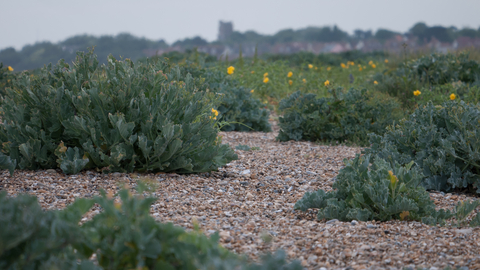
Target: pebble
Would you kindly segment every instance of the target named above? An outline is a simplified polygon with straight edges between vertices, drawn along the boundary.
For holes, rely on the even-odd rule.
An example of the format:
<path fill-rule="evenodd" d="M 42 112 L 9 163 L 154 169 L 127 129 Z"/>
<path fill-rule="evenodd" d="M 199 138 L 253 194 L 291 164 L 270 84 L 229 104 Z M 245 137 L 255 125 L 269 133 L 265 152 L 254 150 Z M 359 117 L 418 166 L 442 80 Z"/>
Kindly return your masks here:
<path fill-rule="evenodd" d="M 226 238 L 230 237 L 230 232 L 228 231 L 221 231 L 219 234 L 220 237 L 222 238 Z"/>
<path fill-rule="evenodd" d="M 352 220 L 351 223 L 352 226 L 354 226 L 358 224 L 359 223 L 355 220 Z"/>
<path fill-rule="evenodd" d="M 225 185 L 228 185 L 229 183 L 229 181 L 222 181 L 218 184 L 223 186 Z"/>
<path fill-rule="evenodd" d="M 370 224 L 369 225 L 368 223 L 367 228 L 372 229 L 377 228 L 377 226 Z"/>
<path fill-rule="evenodd" d="M 457 234 L 471 234 L 473 231 L 474 230 L 469 228 L 467 229 L 458 229 L 454 231 Z"/>
<path fill-rule="evenodd" d="M 122 174 L 119 172 L 115 172 L 111 175 L 114 177 L 121 177 Z"/>
<path fill-rule="evenodd" d="M 52 174 L 57 173 L 55 169 L 47 169 L 46 172 L 50 174 Z"/>
<path fill-rule="evenodd" d="M 332 224 L 338 221 L 338 219 L 334 219 L 327 221 L 326 224 Z"/>
<path fill-rule="evenodd" d="M 314 255 L 310 255 L 307 260 L 308 263 L 312 264 L 316 263 L 316 261 L 318 258 L 318 256 Z"/>
<path fill-rule="evenodd" d="M 242 175 L 246 175 L 251 173 L 251 170 L 247 169 L 248 170 L 243 170 L 240 174 Z"/>

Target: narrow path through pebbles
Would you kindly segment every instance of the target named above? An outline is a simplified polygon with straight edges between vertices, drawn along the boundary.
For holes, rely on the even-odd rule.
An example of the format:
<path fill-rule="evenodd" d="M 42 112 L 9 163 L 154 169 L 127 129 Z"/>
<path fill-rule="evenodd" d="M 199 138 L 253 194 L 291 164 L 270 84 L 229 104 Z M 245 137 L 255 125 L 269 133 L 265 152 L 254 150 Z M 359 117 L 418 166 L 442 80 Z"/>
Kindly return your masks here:
<path fill-rule="evenodd" d="M 170 222 L 191 230 L 193 220 L 197 220 L 202 230 L 207 234 L 219 231 L 222 245 L 235 252 L 247 254 L 255 260 L 261 253 L 284 249 L 290 258 L 300 260 L 306 269 L 395 269 L 425 267 L 436 269 L 447 267 L 469 269 L 480 269 L 480 229 L 431 227 L 417 222 L 359 222 L 319 221 L 315 220 L 316 210 L 305 213 L 293 210 L 294 203 L 307 191 L 322 189 L 330 190 L 335 177 L 343 165 L 343 158 L 352 158 L 361 148 L 319 145 L 309 142 L 276 142 L 275 138 L 279 128 L 275 126 L 274 132 L 268 133 L 253 132 L 249 133 L 230 132 L 221 134 L 224 142 L 234 147 L 241 144 L 261 149 L 246 151 L 235 150 L 240 158 L 215 172 L 193 175 L 159 174 L 153 175 L 123 174 L 117 173 L 105 175 L 90 171 L 68 176 L 54 170 L 32 171 L 16 171 L 13 178 L 4 170 L 0 177 L 0 190 L 6 190 L 11 196 L 24 191 L 37 196 L 44 209 L 61 209 L 78 197 L 91 197 L 99 194 L 100 189 L 114 192 L 119 189 L 119 183 L 127 183 L 133 188 L 138 178 L 155 180 L 159 186 L 154 194 L 158 199 L 151 209 L 151 213 L 158 221 Z M 451 208 L 458 201 L 467 199 L 463 194 L 430 193 L 438 207 Z M 83 220 L 87 219 L 99 211 L 94 209 Z"/>

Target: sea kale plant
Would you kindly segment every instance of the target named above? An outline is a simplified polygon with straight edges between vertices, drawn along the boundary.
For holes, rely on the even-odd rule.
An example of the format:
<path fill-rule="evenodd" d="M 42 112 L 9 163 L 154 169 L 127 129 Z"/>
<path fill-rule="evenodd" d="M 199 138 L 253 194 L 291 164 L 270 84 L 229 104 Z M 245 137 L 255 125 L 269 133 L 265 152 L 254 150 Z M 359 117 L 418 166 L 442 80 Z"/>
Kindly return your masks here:
<path fill-rule="evenodd" d="M 277 139 L 281 141 L 293 140 L 326 141 L 336 141 L 344 142 L 345 140 L 362 145 L 368 144 L 368 133 L 384 134 L 386 126 L 393 124 L 394 121 L 400 119 L 403 114 L 399 104 L 396 100 L 380 93 L 373 93 L 366 90 L 357 90 L 353 88 L 345 92 L 340 89 L 331 89 L 332 97 L 327 97 L 317 98 L 315 94 L 296 92 L 280 102 L 279 110 L 283 112 L 283 117 L 279 117 L 279 121 L 280 131 Z"/>
<path fill-rule="evenodd" d="M 393 69 L 387 69 L 380 73 L 378 73 L 372 77 L 372 81 L 378 81 L 377 89 L 390 95 L 399 98 L 404 106 L 411 109 L 415 104 L 415 100 L 413 94 L 414 90 L 421 90 L 422 94 L 427 93 L 427 90 L 431 92 L 429 99 L 441 99 L 449 95 L 444 94 L 438 86 L 454 83 L 461 83 L 469 85 L 478 84 L 480 80 L 480 63 L 470 59 L 468 53 L 463 52 L 456 55 L 451 53 L 445 54 L 436 53 L 406 62 Z"/>
<path fill-rule="evenodd" d="M 480 204 L 478 200 L 471 202 L 463 202 L 458 205 L 455 212 L 440 210 L 435 210 L 435 206 L 428 193 L 420 184 L 423 176 L 419 170 L 413 166 L 413 161 L 403 166 L 396 162 L 389 162 L 379 158 L 372 160 L 370 155 L 358 156 L 352 160 L 345 160 L 345 167 L 341 169 L 333 186 L 334 191 L 326 192 L 321 189 L 311 193 L 307 192 L 293 207 L 305 212 L 308 208 L 318 208 L 317 219 L 337 219 L 343 221 L 357 220 L 366 221 L 372 220 L 381 221 L 387 221 L 392 219 L 421 221 L 428 224 L 434 225 L 438 223 L 444 224 L 446 219 L 454 217 L 463 222 L 468 215 Z M 476 226 L 480 225 L 480 218 L 478 214 L 469 225 Z"/>
<path fill-rule="evenodd" d="M 366 149 L 365 153 L 373 155 L 377 158 L 384 159 L 390 162 L 394 161 L 403 164 L 408 164 L 413 161 L 424 176 L 421 183 L 426 189 L 448 191 L 455 189 L 470 189 L 480 193 L 480 105 L 467 104 L 463 102 L 450 101 L 436 106 L 431 103 L 417 109 L 407 118 L 401 121 L 397 125 L 389 127 L 384 135 L 372 134 L 370 140 L 371 148 Z"/>
<path fill-rule="evenodd" d="M 206 71 L 203 75 L 205 78 L 205 82 L 208 86 L 209 90 L 220 95 L 220 102 L 218 106 L 218 110 L 220 113 L 219 121 L 225 122 L 227 123 L 220 128 L 225 131 L 254 131 L 271 132 L 271 126 L 268 120 L 270 112 L 259 99 L 253 96 L 253 91 L 242 86 L 240 84 L 235 78 L 230 78 L 227 73 L 212 69 Z"/>
<path fill-rule="evenodd" d="M 296 270 L 303 269 L 298 261 L 287 263 L 284 252 L 280 251 L 272 255 L 264 256 L 260 264 L 249 263 L 247 259 L 231 252 L 220 246 L 218 232 L 209 237 L 203 234 L 196 223 L 193 231 L 187 232 L 182 228 L 169 223 L 159 223 L 150 215 L 149 208 L 156 198 L 132 195 L 130 190 L 122 189 L 116 198 L 105 194 L 91 199 L 78 199 L 64 210 L 54 210 L 42 211 L 35 197 L 21 194 L 13 198 L 6 196 L 6 192 L 0 192 L 0 269 L 66 269 L 83 270 L 92 269 L 96 270 L 139 269 L 228 269 L 251 270 L 268 270 L 273 269 Z M 79 223 L 85 213 L 90 210 L 95 202 L 102 211 L 81 225 Z M 144 185 L 140 184 L 137 189 L 137 194 L 144 194 Z M 90 259 L 95 255 L 95 260 Z"/>
<path fill-rule="evenodd" d="M 190 74 L 195 78 L 199 78 L 202 87 L 198 91 L 204 91 L 213 94 L 217 97 L 216 107 L 219 114 L 216 119 L 222 131 L 260 131 L 267 132 L 271 131 L 271 126 L 268 121 L 269 115 L 269 111 L 259 99 L 253 96 L 253 91 L 242 86 L 235 76 L 230 76 L 226 70 L 221 70 L 215 67 L 207 68 L 205 61 L 207 60 L 199 55 L 195 61 L 185 61 L 179 64 L 179 69 L 181 76 L 186 76 Z M 234 75 L 234 68 L 231 67 L 232 71 Z M 153 60 L 159 59 L 155 57 Z"/>
<path fill-rule="evenodd" d="M 61 168 L 64 173 L 73 174 L 83 169 L 130 172 L 174 171 L 184 173 L 202 172 L 214 170 L 237 158 L 232 149 L 217 138 L 218 129 L 215 124 L 214 107 L 216 103 L 213 95 L 206 92 L 206 87 L 201 79 L 181 72 L 179 67 L 171 66 L 163 60 L 136 65 L 130 60 L 119 61 L 110 56 L 107 65 L 99 66 L 95 55 L 91 52 L 77 54 L 76 60 L 71 66 L 62 60 L 56 65 L 43 68 L 38 76 L 30 77 L 27 73 L 17 76 L 14 85 L 6 90 L 6 94 L 1 101 L 0 111 L 3 123 L 0 127 L 0 166 L 9 170 L 20 169 Z"/>

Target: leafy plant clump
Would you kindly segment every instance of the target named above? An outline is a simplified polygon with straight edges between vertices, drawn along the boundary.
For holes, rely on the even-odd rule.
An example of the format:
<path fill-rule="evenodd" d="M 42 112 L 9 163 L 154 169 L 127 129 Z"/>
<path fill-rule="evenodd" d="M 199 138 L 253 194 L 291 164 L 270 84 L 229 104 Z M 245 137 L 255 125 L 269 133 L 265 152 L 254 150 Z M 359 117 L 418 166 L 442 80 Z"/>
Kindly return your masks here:
<path fill-rule="evenodd" d="M 230 146 L 221 143 L 217 136 L 218 131 L 212 113 L 214 102 L 199 78 L 188 75 L 183 76 L 179 67 L 173 67 L 162 61 L 137 65 L 129 60 L 119 61 L 112 57 L 108 58 L 108 65 L 99 66 L 93 52 L 79 53 L 73 65 L 67 65 L 62 59 L 54 68 L 50 65 L 41 70 L 40 74 L 32 78 L 26 73 L 18 76 L 12 88 L 8 89 L 0 107 L 3 123 L 0 127 L 0 164 L 2 168 L 19 169 L 61 168 L 65 174 L 73 174 L 85 169 L 128 172 L 134 171 L 174 171 L 186 173 L 212 171 L 237 158 Z"/>
<path fill-rule="evenodd" d="M 371 148 L 366 149 L 365 153 L 371 154 L 391 162 L 395 161 L 401 164 L 407 164 L 413 161 L 424 176 L 421 184 L 427 189 L 449 191 L 457 188 L 475 190 L 480 193 L 480 109 L 478 105 L 467 104 L 462 101 L 458 102 L 452 101 L 444 103 L 440 106 L 435 106 L 431 103 L 414 111 L 408 118 L 401 121 L 397 125 L 389 127 L 384 135 L 371 134 Z"/>
<path fill-rule="evenodd" d="M 333 185 L 334 191 L 328 192 L 321 190 L 311 193 L 307 193 L 295 204 L 294 208 L 305 211 L 309 208 L 319 208 L 317 219 L 336 219 L 344 221 L 357 220 L 366 221 L 371 220 L 386 221 L 394 219 L 421 221 L 428 224 L 434 225 L 438 223 L 444 224 L 446 219 L 456 216 L 457 220 L 464 221 L 466 216 L 470 213 L 479 205 L 479 201 L 460 203 L 455 212 L 441 210 L 436 211 L 435 206 L 428 193 L 420 184 L 423 176 L 414 166 L 412 161 L 404 167 L 396 163 L 390 163 L 378 157 L 371 164 L 371 155 L 366 155 L 361 157 L 357 155 L 355 159 L 349 161 L 345 160 L 345 168 L 341 169 L 336 181 Z M 477 215 L 470 224 L 476 226 L 480 225 L 480 217 Z"/>
<path fill-rule="evenodd" d="M 219 128 L 224 131 L 260 131 L 267 132 L 271 131 L 271 126 L 268 121 L 269 115 L 269 111 L 263 103 L 258 98 L 254 97 L 251 90 L 241 86 L 238 80 L 227 74 L 226 70 L 220 70 L 217 68 L 206 68 L 207 64 L 205 58 L 195 53 L 192 61 L 186 60 L 179 64 L 180 76 L 184 77 L 190 74 L 195 78 L 199 78 L 202 86 L 199 90 L 216 96 L 216 105 L 218 113 L 216 120 L 220 123 Z M 153 58 L 153 61 L 158 61 L 158 58 Z M 169 58 L 168 63 L 173 62 Z M 169 78 L 167 81 L 171 82 Z"/>
<path fill-rule="evenodd" d="M 79 199 L 62 211 L 42 211 L 35 197 L 27 195 L 19 195 L 14 198 L 7 197 L 5 192 L 0 193 L 0 262 L 0 269 L 76 269 L 80 270 L 93 269 L 241 269 L 303 269 L 298 261 L 288 263 L 283 252 L 265 256 L 260 264 L 248 263 L 246 258 L 232 253 L 220 246 L 218 233 L 209 238 L 201 233 L 198 227 L 192 232 L 186 232 L 183 228 L 175 226 L 171 223 L 158 223 L 149 214 L 150 206 L 156 198 L 143 198 L 139 196 L 131 196 L 128 190 L 124 189 L 119 192 L 120 199 L 110 198 L 103 193 L 101 197 L 90 199 Z M 78 224 L 83 216 L 95 203 L 103 210 L 91 220 L 80 226 Z M 95 263 L 89 259 L 96 255 Z"/>
<path fill-rule="evenodd" d="M 434 89 L 438 86 L 452 83 L 475 84 L 480 80 L 480 64 L 474 60 L 470 60 L 468 53 L 452 54 L 441 54 L 435 53 L 402 64 L 401 66 L 392 70 L 386 70 L 382 73 L 378 73 L 371 79 L 379 82 L 376 88 L 391 95 L 400 99 L 405 106 L 409 108 L 413 106 L 412 100 L 416 100 L 413 95 L 414 90 L 424 89 L 421 94 L 426 93 L 426 89 L 435 93 L 435 99 L 441 99 L 443 95 L 441 89 Z"/>
<path fill-rule="evenodd" d="M 387 126 L 392 124 L 396 120 L 400 119 L 403 114 L 398 103 L 393 99 L 385 95 L 372 93 L 365 90 L 360 91 L 352 88 L 346 92 L 339 90 L 331 90 L 332 97 L 324 97 L 317 99 L 315 94 L 304 94 L 297 92 L 282 100 L 280 103 L 279 109 L 284 112 L 284 116 L 279 118 L 280 132 L 277 139 L 281 141 L 293 140 L 326 141 L 337 141 L 344 142 L 345 140 L 362 145 L 368 144 L 368 134 L 371 133 L 383 134 Z"/>
<path fill-rule="evenodd" d="M 271 126 L 268 120 L 270 112 L 259 99 L 253 96 L 252 90 L 241 86 L 237 80 L 232 78 L 228 78 L 226 73 L 216 70 L 209 70 L 202 74 L 205 78 L 205 82 L 208 86 L 209 90 L 220 95 L 220 102 L 218 106 L 218 110 L 220 114 L 219 120 L 227 123 L 220 128 L 224 131 L 254 131 L 271 132 Z"/>

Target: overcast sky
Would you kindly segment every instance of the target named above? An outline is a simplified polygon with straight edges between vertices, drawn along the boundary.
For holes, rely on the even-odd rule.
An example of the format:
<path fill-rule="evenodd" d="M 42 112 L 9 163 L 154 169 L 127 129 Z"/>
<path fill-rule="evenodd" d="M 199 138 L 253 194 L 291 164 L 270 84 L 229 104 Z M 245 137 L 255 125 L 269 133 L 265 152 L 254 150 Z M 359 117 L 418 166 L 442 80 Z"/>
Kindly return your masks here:
<path fill-rule="evenodd" d="M 431 26 L 435 25 L 480 28 L 480 0 L 403 0 L 399 1 L 387 0 L 245 0 L 238 1 L 221 0 L 138 0 L 134 1 L 118 0 L 0 0 L 0 48 L 13 47 L 20 50 L 24 45 L 42 41 L 57 42 L 78 34 L 105 35 L 114 35 L 124 32 L 154 40 L 164 39 L 170 44 L 177 40 L 189 37 L 200 36 L 212 42 L 217 36 L 219 20 L 232 21 L 236 31 L 254 30 L 262 34 L 273 34 L 280 30 L 288 28 L 298 29 L 310 26 L 331 26 L 336 24 L 340 29 L 352 33 L 354 29 L 373 30 L 384 28 L 405 33 L 415 23 L 422 21 Z"/>

